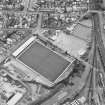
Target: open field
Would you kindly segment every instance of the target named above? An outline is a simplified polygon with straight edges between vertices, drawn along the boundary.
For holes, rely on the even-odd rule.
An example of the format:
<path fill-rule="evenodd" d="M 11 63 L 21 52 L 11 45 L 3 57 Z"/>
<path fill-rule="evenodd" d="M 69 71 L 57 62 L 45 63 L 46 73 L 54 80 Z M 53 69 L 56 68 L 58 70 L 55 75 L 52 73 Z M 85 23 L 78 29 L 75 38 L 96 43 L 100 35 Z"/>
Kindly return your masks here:
<path fill-rule="evenodd" d="M 91 31 L 92 29 L 87 26 L 87 28 L 85 23 L 84 25 L 86 26 L 80 25 L 83 24 L 82 22 L 81 24 L 77 24 L 74 29 L 72 34 L 86 40 L 89 41 L 91 40 Z"/>
<path fill-rule="evenodd" d="M 63 49 L 68 52 L 72 55 L 75 56 L 79 56 L 79 52 L 82 50 L 86 50 L 87 46 L 87 42 L 86 42 L 83 40 L 79 39 L 76 37 L 72 35 L 66 35 L 65 33 L 61 32 L 60 32 L 58 37 L 57 38 L 54 43 L 56 45 L 62 49 Z"/>

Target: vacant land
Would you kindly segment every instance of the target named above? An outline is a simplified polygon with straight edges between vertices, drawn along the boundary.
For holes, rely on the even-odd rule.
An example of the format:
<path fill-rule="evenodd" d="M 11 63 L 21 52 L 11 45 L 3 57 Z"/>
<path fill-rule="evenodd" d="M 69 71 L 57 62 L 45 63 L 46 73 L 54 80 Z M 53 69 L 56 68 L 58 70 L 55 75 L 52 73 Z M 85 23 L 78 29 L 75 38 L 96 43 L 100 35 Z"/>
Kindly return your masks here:
<path fill-rule="evenodd" d="M 79 51 L 84 50 L 87 48 L 87 42 L 85 42 L 85 41 L 78 38 L 72 35 L 67 35 L 61 31 L 59 34 L 59 35 L 55 41 L 54 44 L 55 44 L 62 49 L 63 49 L 71 54 L 75 56 L 78 56 L 79 55 Z"/>
<path fill-rule="evenodd" d="M 77 24 L 74 29 L 72 34 L 76 36 L 81 38 L 82 39 L 89 41 L 91 40 L 91 31 L 92 29 L 88 27 L 81 24 Z"/>

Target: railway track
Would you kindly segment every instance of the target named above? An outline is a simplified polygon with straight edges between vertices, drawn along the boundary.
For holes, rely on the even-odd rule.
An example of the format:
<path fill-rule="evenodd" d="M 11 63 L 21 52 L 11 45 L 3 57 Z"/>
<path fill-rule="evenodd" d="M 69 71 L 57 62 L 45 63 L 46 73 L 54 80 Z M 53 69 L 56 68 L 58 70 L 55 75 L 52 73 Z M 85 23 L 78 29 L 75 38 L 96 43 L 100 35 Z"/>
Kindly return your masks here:
<path fill-rule="evenodd" d="M 94 105 L 95 105 L 95 102 L 93 96 L 94 98 L 94 77 L 93 79 L 94 75 L 94 71 L 96 68 L 96 47 L 97 49 L 96 41 L 97 43 L 95 32 L 93 34 L 93 47 L 94 45 L 93 50 L 92 62 L 91 66 L 92 65 L 91 69 L 89 70 L 91 71 L 90 78 L 89 87 L 87 97 L 88 97 L 87 102 L 89 105 L 93 105 L 94 102 Z"/>
<path fill-rule="evenodd" d="M 94 81 L 95 83 L 94 78 L 95 69 L 96 71 L 98 69 L 97 62 L 97 51 L 100 52 L 100 56 L 103 64 L 103 67 L 105 67 L 105 62 L 103 62 L 104 58 L 102 55 L 103 54 L 104 54 L 103 48 L 104 48 L 101 37 L 100 38 L 101 34 L 99 29 L 97 29 L 97 21 L 96 23 L 97 18 L 94 14 L 93 18 L 94 22 L 93 20 L 93 32 L 94 30 L 93 39 L 94 37 L 93 41 L 94 45 L 93 43 L 94 48 L 93 46 L 94 50 L 93 48 L 93 55 L 91 64 L 92 66 L 90 70 L 91 73 L 90 74 L 89 89 L 88 88 L 87 101 L 86 102 L 90 105 L 96 105 L 95 98 L 94 97 L 94 93 L 97 91 L 93 89 L 96 89 L 95 85 Z"/>
<path fill-rule="evenodd" d="M 99 23 L 96 22 L 99 22 L 99 18 L 97 13 L 93 18 L 95 19 L 93 19 L 94 21 L 94 27 L 96 34 L 96 40 L 97 46 L 97 50 L 99 53 L 101 62 L 103 66 L 104 71 L 105 73 L 105 56 L 104 52 L 105 54 L 105 49 L 101 35 L 100 27 Z"/>
<path fill-rule="evenodd" d="M 97 60 L 97 56 L 98 56 L 102 65 L 103 69 L 103 73 L 105 73 L 105 56 L 104 52 L 105 54 L 105 49 L 101 35 L 101 31 L 100 26 L 98 13 L 97 12 L 94 16 L 93 14 L 93 22 L 95 34 L 95 42 L 94 40 L 95 44 L 94 47 L 95 45 L 95 49 L 94 56 L 95 54 L 94 59 L 94 63 L 93 68 L 94 66 L 93 70 L 94 68 L 99 69 L 98 66 L 97 65 L 98 61 Z M 94 88 L 90 86 L 91 88 L 89 88 L 89 93 L 88 97 L 91 97 L 88 99 L 92 99 L 90 100 L 89 101 L 89 105 L 97 105 L 93 102 L 95 102 L 93 98 L 94 94 L 93 95 L 94 92 L 92 88 Z M 99 97 L 100 104 L 101 103 L 102 103 L 100 99 Z M 92 83 L 92 78 L 91 81 Z M 97 70 L 99 71 L 101 70 Z"/>

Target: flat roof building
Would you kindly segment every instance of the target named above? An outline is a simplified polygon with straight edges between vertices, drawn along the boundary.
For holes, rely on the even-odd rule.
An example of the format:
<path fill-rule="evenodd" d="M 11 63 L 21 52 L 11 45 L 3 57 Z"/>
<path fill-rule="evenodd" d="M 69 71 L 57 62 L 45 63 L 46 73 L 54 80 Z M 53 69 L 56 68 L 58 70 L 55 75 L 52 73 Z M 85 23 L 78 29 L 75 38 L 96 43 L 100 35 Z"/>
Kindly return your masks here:
<path fill-rule="evenodd" d="M 72 64 L 74 60 L 73 59 L 68 60 L 64 57 L 58 53 L 45 46 L 45 45 L 36 39 L 35 36 L 33 36 L 28 40 L 16 50 L 13 54 L 13 56 L 16 58 L 16 62 L 27 68 L 30 71 L 35 74 L 36 80 L 37 82 L 41 82 L 41 83 L 45 84 L 45 80 L 48 86 L 52 86 L 56 83 L 57 83 L 63 79 L 63 78 L 67 77 L 67 73 L 68 74 L 71 72 Z"/>

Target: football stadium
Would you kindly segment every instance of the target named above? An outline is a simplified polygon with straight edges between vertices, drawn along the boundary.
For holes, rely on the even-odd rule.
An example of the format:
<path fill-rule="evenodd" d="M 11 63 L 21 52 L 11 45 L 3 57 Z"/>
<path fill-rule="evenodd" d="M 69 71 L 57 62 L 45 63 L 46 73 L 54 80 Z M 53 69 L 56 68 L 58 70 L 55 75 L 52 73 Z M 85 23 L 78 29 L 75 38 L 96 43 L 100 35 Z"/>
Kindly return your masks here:
<path fill-rule="evenodd" d="M 14 51 L 12 55 L 14 56 L 16 61 L 34 74 L 35 74 L 36 80 L 37 82 L 41 82 L 43 84 L 50 86 L 50 87 L 59 82 L 68 76 L 69 74 L 72 70 L 72 65 L 74 60 L 72 59 L 68 60 L 60 54 L 54 51 L 50 48 L 46 46 L 41 42 L 38 40 L 37 40 L 35 36 L 33 36 L 30 38 L 18 48 Z"/>

